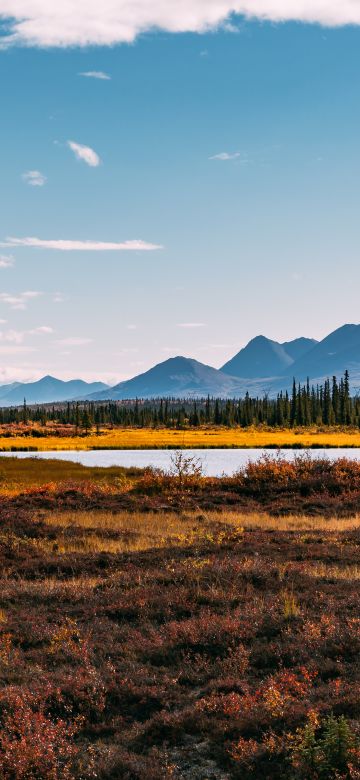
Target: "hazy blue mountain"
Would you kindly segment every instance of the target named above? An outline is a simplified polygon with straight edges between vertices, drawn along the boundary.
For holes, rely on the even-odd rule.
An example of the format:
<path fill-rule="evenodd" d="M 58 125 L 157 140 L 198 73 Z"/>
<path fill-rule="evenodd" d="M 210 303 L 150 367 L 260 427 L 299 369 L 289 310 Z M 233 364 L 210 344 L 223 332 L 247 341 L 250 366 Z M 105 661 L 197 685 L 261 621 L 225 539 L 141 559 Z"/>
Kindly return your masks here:
<path fill-rule="evenodd" d="M 136 398 L 147 398 L 163 396 L 168 397 L 204 396 L 208 394 L 216 396 L 230 396 L 236 392 L 237 380 L 218 370 L 192 359 L 181 357 L 175 357 L 158 364 L 146 372 L 127 381 L 122 382 L 114 387 L 110 391 L 104 391 L 93 395 L 91 399 L 96 400 L 112 399 L 116 400 Z"/>
<path fill-rule="evenodd" d="M 285 349 L 286 353 L 291 357 L 293 361 L 297 360 L 312 349 L 318 342 L 314 339 L 302 337 L 293 340 L 288 342 L 284 342 L 281 346 Z"/>
<path fill-rule="evenodd" d="M 0 385 L 0 400 L 4 397 L 10 392 L 21 384 L 22 383 L 17 382 L 13 382 L 13 383 L 6 384 L 4 385 Z"/>
<path fill-rule="evenodd" d="M 258 336 L 253 339 L 229 361 L 220 369 L 223 372 L 235 377 L 244 378 L 252 378 L 273 377 L 287 374 L 289 366 L 292 364 L 293 360 L 284 348 L 284 346 L 263 336 Z"/>
<path fill-rule="evenodd" d="M 351 392 L 360 392 L 360 325 L 348 324 L 334 331 L 320 342 L 306 338 L 300 338 L 280 344 L 263 336 L 256 337 L 219 370 L 189 358 L 179 357 L 171 358 L 155 366 L 146 372 L 111 388 L 101 382 L 87 383 L 82 380 L 62 381 L 50 376 L 43 377 L 40 381 L 25 384 L 16 382 L 11 384 L 0 386 L 0 406 L 21 405 L 25 397 L 28 404 L 83 400 L 117 400 L 138 398 L 204 396 L 235 397 L 244 396 L 247 391 L 253 396 L 267 394 L 272 397 L 280 390 L 290 390 L 293 376 L 302 383 L 308 376 L 311 382 L 320 382 L 333 375 L 342 376 L 347 368 L 350 373 Z"/>
<path fill-rule="evenodd" d="M 15 387 L 8 384 L 8 391 L 2 395 L 1 390 L 5 389 L 0 387 L 0 398 L 2 406 L 13 406 L 22 404 L 25 398 L 28 405 L 38 403 L 48 403 L 75 399 L 80 396 L 87 397 L 93 393 L 107 388 L 107 385 L 101 382 L 87 383 L 82 380 L 72 380 L 65 382 L 50 376 L 46 376 L 36 382 L 26 383 L 15 383 Z"/>
<path fill-rule="evenodd" d="M 347 369 L 352 373 L 359 373 L 360 369 L 360 325 L 350 324 L 346 324 L 331 333 L 308 352 L 293 363 L 291 367 L 291 372 L 297 379 L 301 380 L 307 377 L 314 378 L 331 377 L 333 374 L 339 376 Z"/>

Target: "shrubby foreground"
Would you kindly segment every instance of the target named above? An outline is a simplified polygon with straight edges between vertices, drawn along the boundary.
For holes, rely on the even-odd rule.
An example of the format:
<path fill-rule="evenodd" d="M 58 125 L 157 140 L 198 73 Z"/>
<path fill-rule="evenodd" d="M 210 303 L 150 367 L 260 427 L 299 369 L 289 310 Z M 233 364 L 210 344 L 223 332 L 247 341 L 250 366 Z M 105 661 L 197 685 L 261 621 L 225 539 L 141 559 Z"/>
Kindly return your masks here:
<path fill-rule="evenodd" d="M 191 470 L 170 476 L 117 469 L 87 470 L 73 464 L 8 461 L 2 465 L 0 554 L 1 558 L 0 663 L 0 776 L 5 780 L 156 779 L 299 778 L 360 778 L 360 616 L 358 607 L 360 519 L 357 515 L 359 468 L 355 463 L 320 464 L 301 457 L 292 465 L 266 459 L 231 479 L 208 480 Z"/>

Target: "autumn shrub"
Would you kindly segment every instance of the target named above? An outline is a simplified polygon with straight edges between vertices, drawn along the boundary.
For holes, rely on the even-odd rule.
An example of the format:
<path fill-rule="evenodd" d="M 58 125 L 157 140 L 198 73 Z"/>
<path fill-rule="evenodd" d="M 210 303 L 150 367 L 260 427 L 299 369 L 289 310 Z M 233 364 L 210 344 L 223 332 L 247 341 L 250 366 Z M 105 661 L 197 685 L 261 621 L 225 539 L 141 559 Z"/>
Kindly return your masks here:
<path fill-rule="evenodd" d="M 74 738 L 79 726 L 76 722 L 68 723 L 63 720 L 51 720 L 45 712 L 42 706 L 37 704 L 31 694 L 13 691 L 8 691 L 6 695 L 2 695 L 0 702 L 1 710 L 0 749 L 0 775 L 3 780 L 48 780 L 72 780 L 79 751 L 74 742 Z"/>

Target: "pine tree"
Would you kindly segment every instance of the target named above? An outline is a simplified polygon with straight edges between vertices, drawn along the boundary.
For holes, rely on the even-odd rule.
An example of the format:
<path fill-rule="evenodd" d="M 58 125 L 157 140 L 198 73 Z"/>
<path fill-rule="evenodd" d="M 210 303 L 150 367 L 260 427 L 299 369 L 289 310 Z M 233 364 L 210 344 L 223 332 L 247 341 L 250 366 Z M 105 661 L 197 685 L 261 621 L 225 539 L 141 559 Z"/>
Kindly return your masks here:
<path fill-rule="evenodd" d="M 85 431 L 86 435 L 88 434 L 92 427 L 90 415 L 87 407 L 83 410 L 81 422 L 82 427 Z"/>
<path fill-rule="evenodd" d="M 208 395 L 206 400 L 205 409 L 205 419 L 206 423 L 210 423 L 210 396 Z"/>
<path fill-rule="evenodd" d="M 220 425 L 222 421 L 221 413 L 220 410 L 219 401 L 217 398 L 215 402 L 214 419 L 214 424 L 216 425 Z"/>
<path fill-rule="evenodd" d="M 24 397 L 23 408 L 23 423 L 26 424 L 28 423 L 28 414 L 26 400 Z"/>
<path fill-rule="evenodd" d="M 297 421 L 297 397 L 296 382 L 294 377 L 293 381 L 292 392 L 291 406 L 290 417 L 290 423 L 291 427 L 294 427 Z"/>

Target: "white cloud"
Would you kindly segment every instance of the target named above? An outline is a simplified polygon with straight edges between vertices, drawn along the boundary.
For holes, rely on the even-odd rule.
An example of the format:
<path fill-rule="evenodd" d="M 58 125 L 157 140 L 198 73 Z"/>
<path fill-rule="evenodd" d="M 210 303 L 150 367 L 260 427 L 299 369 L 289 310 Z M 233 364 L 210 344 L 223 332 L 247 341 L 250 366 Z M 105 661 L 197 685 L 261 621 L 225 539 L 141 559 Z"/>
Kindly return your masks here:
<path fill-rule="evenodd" d="M 157 245 L 145 242 L 141 240 L 131 240 L 123 242 L 104 242 L 87 240 L 83 241 L 73 240 L 45 240 L 34 237 L 18 238 L 10 237 L 4 242 L 0 243 L 0 247 L 22 247 L 39 248 L 63 251 L 152 251 L 164 248 L 160 245 Z"/>
<path fill-rule="evenodd" d="M 179 322 L 178 327 L 187 329 L 200 328 L 205 327 L 205 323 L 197 322 L 187 322 L 185 323 L 180 323 Z"/>
<path fill-rule="evenodd" d="M 0 268 L 9 268 L 14 266 L 14 258 L 10 255 L 0 255 Z"/>
<path fill-rule="evenodd" d="M 37 291 L 27 291 L 14 295 L 10 293 L 2 292 L 0 294 L 0 302 L 4 303 L 14 310 L 25 310 L 27 306 L 28 301 L 32 299 L 36 298 L 42 295 L 42 293 Z"/>
<path fill-rule="evenodd" d="M 31 170 L 26 172 L 22 175 L 23 180 L 31 186 L 40 187 L 44 186 L 47 180 L 47 177 L 39 171 L 35 170 Z"/>
<path fill-rule="evenodd" d="M 57 344 L 63 346 L 84 346 L 88 344 L 92 343 L 93 340 L 89 338 L 77 337 L 67 337 L 69 338 L 60 339 L 56 341 Z"/>
<path fill-rule="evenodd" d="M 360 25 L 360 0 L 184 0 L 180 3 L 176 0 L 138 0 L 134 3 L 127 0 L 101 0 L 65 0 L 55 3 L 48 0 L 0 0 L 0 15 L 6 22 L 6 34 L 2 39 L 2 46 L 17 45 L 48 47 L 56 46 L 61 47 L 115 44 L 134 41 L 138 35 L 147 31 L 161 29 L 172 33 L 189 32 L 200 33 L 231 25 L 233 13 L 251 19 L 269 20 L 274 22 L 299 21 L 310 23 L 319 23 L 326 26 Z"/>
<path fill-rule="evenodd" d="M 0 300 L 14 309 L 25 309 L 26 307 L 24 300 L 21 296 L 14 296 L 10 294 L 4 293 L 0 293 Z"/>
<path fill-rule="evenodd" d="M 111 80 L 111 76 L 108 74 L 102 71 L 88 71 L 86 72 L 82 72 L 78 74 L 78 75 L 83 77 L 96 79 L 99 80 Z"/>
<path fill-rule="evenodd" d="M 40 335 L 45 334 L 43 335 L 51 334 L 54 332 L 52 327 L 48 326 L 40 326 L 38 327 L 33 329 L 29 331 L 30 335 Z"/>
<path fill-rule="evenodd" d="M 31 299 L 39 297 L 43 293 L 36 291 L 26 291 L 21 294 L 23 298 L 27 299 Z"/>
<path fill-rule="evenodd" d="M 83 145 L 77 143 L 73 141 L 68 141 L 67 143 L 69 147 L 74 153 L 77 158 L 78 159 L 85 162 L 88 166 L 93 167 L 98 167 L 101 162 L 100 158 L 96 152 L 90 147 Z"/>
<path fill-rule="evenodd" d="M 25 333 L 26 332 L 9 329 L 8 331 L 0 331 L 0 342 L 7 342 L 16 344 L 20 344 L 24 341 Z"/>
<path fill-rule="evenodd" d="M 227 161 L 236 159 L 240 157 L 240 152 L 230 153 L 226 152 L 222 152 L 217 154 L 210 157 L 209 158 L 210 160 L 214 160 Z"/>

